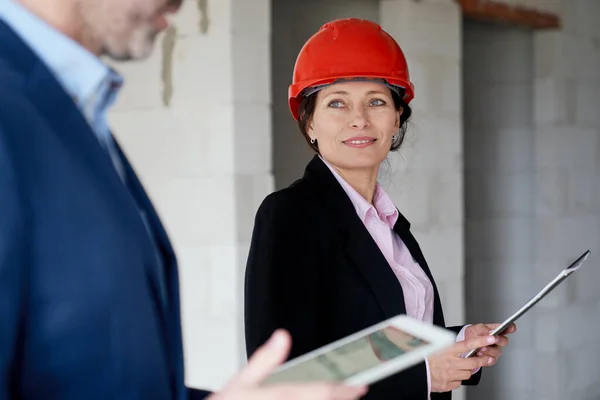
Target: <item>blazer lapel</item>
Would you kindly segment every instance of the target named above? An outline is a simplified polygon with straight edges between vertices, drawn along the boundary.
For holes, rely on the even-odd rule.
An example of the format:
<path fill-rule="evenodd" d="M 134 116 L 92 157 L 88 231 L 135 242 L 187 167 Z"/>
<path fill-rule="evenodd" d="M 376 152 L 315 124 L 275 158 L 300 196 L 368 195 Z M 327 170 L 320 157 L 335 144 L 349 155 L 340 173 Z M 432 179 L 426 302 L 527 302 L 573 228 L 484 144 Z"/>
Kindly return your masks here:
<path fill-rule="evenodd" d="M 5 22 L 0 19 L 0 56 L 5 55 L 4 59 L 10 63 L 21 75 L 25 80 L 25 92 L 31 102 L 36 108 L 39 113 L 49 124 L 67 149 L 80 160 L 81 165 L 89 169 L 96 178 L 100 180 L 99 184 L 105 185 L 108 192 L 112 194 L 114 199 L 133 207 L 134 203 L 124 187 L 113 165 L 107 152 L 103 149 L 91 128 L 71 97 L 66 92 L 47 67 L 37 56 Z"/>
<path fill-rule="evenodd" d="M 93 131 L 76 105 L 44 64 L 38 58 L 33 58 L 29 61 L 34 64 L 28 68 L 30 71 L 25 89 L 28 97 L 39 113 L 49 124 L 67 149 L 80 160 L 81 165 L 89 169 L 94 175 L 118 201 L 133 204 L 122 184 L 121 180 L 113 165 L 109 155 L 101 146 Z"/>
<path fill-rule="evenodd" d="M 78 159 L 81 167 L 87 169 L 94 178 L 98 180 L 98 186 L 103 188 L 102 192 L 107 193 L 106 199 L 113 203 L 115 209 L 122 213 L 123 220 L 134 225 L 130 226 L 142 235 L 146 233 L 144 224 L 139 215 L 139 209 L 134 197 L 140 195 L 131 192 L 123 183 L 114 166 L 107 151 L 101 146 L 93 131 L 76 105 L 46 66 L 4 22 L 0 20 L 0 53 L 25 79 L 25 93 L 38 112 L 46 121 L 72 155 Z M 172 248 L 163 245 L 164 253 L 172 257 Z M 151 283 L 155 278 L 149 268 L 145 268 Z M 165 236 L 163 229 L 157 229 L 161 236 Z M 153 211 L 148 217 L 156 218 Z M 131 171 L 130 175 L 135 176 Z"/>
<path fill-rule="evenodd" d="M 156 237 L 156 243 L 165 264 L 167 283 L 170 288 L 173 283 L 171 274 L 172 269 L 176 268 L 176 258 L 168 236 L 160 220 L 152 203 L 122 149 L 115 139 L 115 144 L 120 158 L 124 166 L 127 183 L 129 189 L 136 202 L 147 215 L 151 229 Z"/>
<path fill-rule="evenodd" d="M 165 338 L 171 359 L 171 363 L 177 370 L 178 376 L 183 376 L 179 355 L 183 353 L 181 338 L 180 305 L 178 275 L 176 257 L 167 234 L 146 192 L 118 142 L 115 139 L 115 145 L 124 168 L 128 188 L 138 205 L 146 215 L 158 249 L 163 261 L 164 274 L 158 275 L 156 268 L 147 268 L 148 272 L 152 277 L 151 281 L 161 315 L 163 334 Z M 158 295 L 159 289 L 159 279 L 164 279 L 167 290 L 167 299 L 166 310 Z"/>
<path fill-rule="evenodd" d="M 340 232 L 347 252 L 371 288 L 374 296 L 377 300 L 385 317 L 389 318 L 406 312 L 402 288 L 384 256 L 358 216 L 350 199 L 327 167 L 316 155 L 306 168 L 304 178 L 315 190 L 317 196 L 332 217 Z"/>

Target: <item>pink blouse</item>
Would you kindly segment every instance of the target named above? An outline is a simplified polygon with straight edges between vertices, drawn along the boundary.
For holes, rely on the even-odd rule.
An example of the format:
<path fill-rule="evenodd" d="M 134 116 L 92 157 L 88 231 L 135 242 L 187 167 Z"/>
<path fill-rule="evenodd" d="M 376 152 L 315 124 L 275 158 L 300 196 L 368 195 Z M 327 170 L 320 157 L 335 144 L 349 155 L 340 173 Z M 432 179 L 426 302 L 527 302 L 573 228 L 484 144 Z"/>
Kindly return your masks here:
<path fill-rule="evenodd" d="M 330 164 L 321 157 L 322 161 L 327 165 L 350 199 L 359 217 L 388 262 L 399 282 L 403 291 L 406 311 L 408 316 L 429 323 L 433 323 L 434 299 L 433 285 L 421 267 L 413 258 L 410 252 L 401 239 L 393 230 L 399 215 L 394 203 L 381 186 L 377 184 L 372 205 L 350 185 L 341 176 Z M 428 388 L 428 399 L 430 399 L 431 385 L 431 380 L 428 362 L 426 361 Z M 457 337 L 457 342 L 464 340 L 465 325 Z"/>
<path fill-rule="evenodd" d="M 399 215 L 394 203 L 381 186 L 377 184 L 372 205 L 344 180 L 332 166 L 323 160 L 336 178 L 351 200 L 359 217 L 383 254 L 402 287 L 407 315 L 418 320 L 433 324 L 434 293 L 432 284 L 423 270 L 411 255 L 409 250 L 393 229 Z"/>

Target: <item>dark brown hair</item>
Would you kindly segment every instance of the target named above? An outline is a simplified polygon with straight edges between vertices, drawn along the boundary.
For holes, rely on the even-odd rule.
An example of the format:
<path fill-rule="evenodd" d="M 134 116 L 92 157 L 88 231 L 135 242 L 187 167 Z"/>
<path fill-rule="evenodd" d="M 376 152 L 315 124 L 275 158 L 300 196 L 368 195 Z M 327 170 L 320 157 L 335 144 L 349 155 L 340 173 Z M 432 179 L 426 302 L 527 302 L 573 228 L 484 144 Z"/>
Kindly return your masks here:
<path fill-rule="evenodd" d="M 311 144 L 308 132 L 308 125 L 312 118 L 316 107 L 317 92 L 303 99 L 299 106 L 299 112 L 298 125 L 301 132 L 309 146 L 320 155 L 317 142 Z M 403 110 L 400 117 L 400 125 L 397 137 L 392 140 L 390 151 L 397 151 L 401 146 L 404 140 L 407 128 L 407 123 L 412 113 L 412 111 L 408 104 L 406 104 L 396 92 L 392 90 L 391 92 L 396 110 L 402 109 Z"/>

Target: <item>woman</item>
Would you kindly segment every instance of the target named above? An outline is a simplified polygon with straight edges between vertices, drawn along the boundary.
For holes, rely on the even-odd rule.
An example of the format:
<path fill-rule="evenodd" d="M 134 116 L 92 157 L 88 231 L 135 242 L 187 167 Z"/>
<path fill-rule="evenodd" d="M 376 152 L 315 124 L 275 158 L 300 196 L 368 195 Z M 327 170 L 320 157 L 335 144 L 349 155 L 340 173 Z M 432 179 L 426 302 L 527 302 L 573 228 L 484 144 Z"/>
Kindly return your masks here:
<path fill-rule="evenodd" d="M 252 354 L 276 328 L 284 327 L 291 332 L 293 341 L 290 358 L 303 354 L 398 314 L 406 314 L 423 321 L 445 326 L 441 304 L 434 280 L 417 242 L 409 230 L 410 224 L 398 211 L 389 197 L 377 182 L 378 167 L 390 152 L 400 148 L 411 112 L 409 104 L 413 97 L 413 86 L 410 82 L 405 58 L 397 43 L 374 22 L 346 18 L 325 24 L 305 45 L 298 56 L 289 93 L 290 109 L 310 147 L 317 153 L 307 166 L 304 176 L 288 188 L 269 195 L 261 205 L 257 213 L 246 273 L 245 314 L 247 353 Z M 451 390 L 463 383 L 476 384 L 480 376 L 479 367 L 494 364 L 508 340 L 505 336 L 499 337 L 495 345 L 484 348 L 489 331 L 496 325 L 478 325 L 450 328 L 458 333 L 456 346 L 415 367 L 372 385 L 367 396 L 371 399 L 449 399 Z M 477 357 L 466 359 L 461 357 L 470 347 L 481 348 Z M 506 333 L 516 330 L 513 325 Z"/>

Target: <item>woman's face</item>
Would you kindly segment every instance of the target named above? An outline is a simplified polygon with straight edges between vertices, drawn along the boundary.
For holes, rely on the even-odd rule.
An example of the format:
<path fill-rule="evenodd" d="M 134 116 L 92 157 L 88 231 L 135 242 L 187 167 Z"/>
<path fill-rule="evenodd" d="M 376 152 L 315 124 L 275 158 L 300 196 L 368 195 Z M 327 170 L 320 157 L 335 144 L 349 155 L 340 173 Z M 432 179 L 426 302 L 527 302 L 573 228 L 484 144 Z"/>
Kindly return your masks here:
<path fill-rule="evenodd" d="M 392 137 L 399 129 L 401 110 L 396 110 L 390 88 L 375 82 L 355 82 L 337 83 L 329 86 L 316 93 L 316 101 L 315 110 L 312 118 L 309 122 L 307 132 L 310 138 L 316 139 L 321 156 L 336 167 L 344 169 L 353 169 L 378 167 L 381 162 L 385 159 L 392 145 Z"/>

